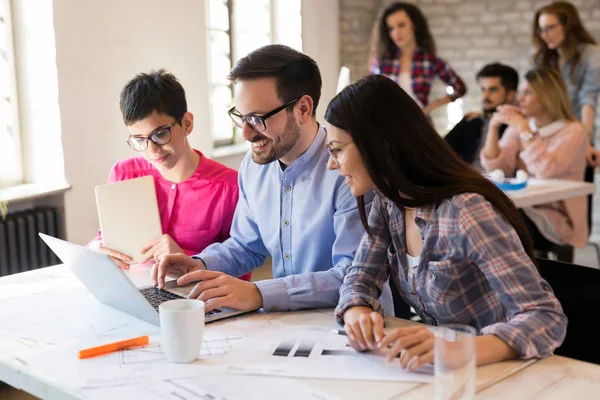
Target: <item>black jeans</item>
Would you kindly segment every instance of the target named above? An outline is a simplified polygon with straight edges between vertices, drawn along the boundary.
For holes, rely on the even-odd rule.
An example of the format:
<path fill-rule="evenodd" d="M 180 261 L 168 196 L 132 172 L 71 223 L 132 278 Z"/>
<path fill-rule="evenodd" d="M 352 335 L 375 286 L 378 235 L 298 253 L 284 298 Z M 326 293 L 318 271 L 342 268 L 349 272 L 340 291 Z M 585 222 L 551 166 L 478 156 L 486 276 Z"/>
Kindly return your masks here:
<path fill-rule="evenodd" d="M 533 221 L 527 217 L 527 216 L 521 209 L 519 211 L 526 225 L 533 243 L 534 251 L 537 253 L 536 256 L 544 258 L 548 258 L 548 252 L 553 252 L 557 256 L 558 261 L 572 263 L 574 258 L 574 247 L 567 245 L 558 245 L 550 241 L 543 236 Z"/>
<path fill-rule="evenodd" d="M 405 319 L 410 319 L 411 315 L 409 306 L 401 297 L 398 289 L 390 276 L 389 282 L 393 300 L 394 310 L 395 317 Z"/>
<path fill-rule="evenodd" d="M 527 227 L 527 229 L 533 242 L 533 246 L 535 250 L 546 252 L 553 247 L 557 245 L 550 241 L 543 236 L 533 221 L 521 210 L 519 211 Z"/>
<path fill-rule="evenodd" d="M 588 236 L 591 235 L 592 230 L 593 212 L 593 195 L 589 195 L 587 196 L 588 208 L 588 227 L 589 231 Z M 587 166 L 585 172 L 585 179 L 584 177 L 585 182 L 595 183 L 594 182 L 594 180 L 595 168 L 594 168 Z"/>

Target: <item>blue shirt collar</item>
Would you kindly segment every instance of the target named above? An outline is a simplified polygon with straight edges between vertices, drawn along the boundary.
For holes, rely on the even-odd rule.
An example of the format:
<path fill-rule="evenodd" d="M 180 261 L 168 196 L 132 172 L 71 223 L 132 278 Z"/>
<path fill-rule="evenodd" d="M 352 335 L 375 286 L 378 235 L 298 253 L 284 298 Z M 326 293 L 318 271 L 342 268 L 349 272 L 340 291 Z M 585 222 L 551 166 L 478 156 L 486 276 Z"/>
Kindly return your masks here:
<path fill-rule="evenodd" d="M 318 130 L 316 135 L 313 141 L 307 150 L 290 164 L 285 170 L 286 173 L 299 170 L 317 156 L 319 156 L 321 152 L 325 151 L 324 143 L 326 136 L 326 131 L 324 127 L 319 124 Z"/>

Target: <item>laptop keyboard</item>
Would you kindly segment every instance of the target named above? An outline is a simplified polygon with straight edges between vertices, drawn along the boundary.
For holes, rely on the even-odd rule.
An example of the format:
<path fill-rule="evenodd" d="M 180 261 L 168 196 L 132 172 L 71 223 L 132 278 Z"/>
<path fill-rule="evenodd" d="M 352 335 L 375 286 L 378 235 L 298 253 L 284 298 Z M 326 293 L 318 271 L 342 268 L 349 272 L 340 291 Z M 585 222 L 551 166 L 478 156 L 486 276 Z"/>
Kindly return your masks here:
<path fill-rule="evenodd" d="M 157 312 L 159 311 L 159 305 L 166 301 L 177 299 L 184 299 L 184 297 L 175 294 L 155 287 L 149 287 L 140 290 L 141 293 Z M 219 309 L 215 309 L 205 314 L 205 316 L 209 316 L 223 312 Z"/>

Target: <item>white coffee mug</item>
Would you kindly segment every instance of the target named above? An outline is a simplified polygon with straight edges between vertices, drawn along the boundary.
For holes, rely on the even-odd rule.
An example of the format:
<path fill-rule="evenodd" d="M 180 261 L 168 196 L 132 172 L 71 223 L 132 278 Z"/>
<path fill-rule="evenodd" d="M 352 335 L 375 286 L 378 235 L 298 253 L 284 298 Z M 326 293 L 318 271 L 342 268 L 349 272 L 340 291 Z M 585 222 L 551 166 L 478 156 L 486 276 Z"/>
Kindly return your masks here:
<path fill-rule="evenodd" d="M 165 302 L 159 305 L 159 312 L 163 346 L 167 357 L 169 361 L 177 363 L 187 363 L 192 362 L 198 358 L 203 341 L 204 326 L 205 318 L 205 305 L 203 301 L 187 299 L 178 299 Z"/>

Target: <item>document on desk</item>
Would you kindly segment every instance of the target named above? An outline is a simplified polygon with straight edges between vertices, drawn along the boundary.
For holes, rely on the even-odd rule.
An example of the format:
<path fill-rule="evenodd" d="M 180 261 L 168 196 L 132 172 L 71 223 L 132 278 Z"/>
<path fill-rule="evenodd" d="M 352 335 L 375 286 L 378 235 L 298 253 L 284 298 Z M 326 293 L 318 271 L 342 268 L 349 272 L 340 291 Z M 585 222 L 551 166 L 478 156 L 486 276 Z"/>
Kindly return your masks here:
<path fill-rule="evenodd" d="M 24 367 L 42 374 L 70 388 L 95 387 L 105 387 L 128 384 L 146 379 L 177 379 L 224 371 L 226 364 L 217 359 L 224 358 L 237 346 L 241 343 L 243 337 L 255 328 L 257 322 L 250 318 L 237 320 L 231 320 L 206 327 L 203 344 L 199 359 L 192 363 L 184 364 L 177 364 L 169 362 L 162 346 L 160 334 L 149 334 L 149 344 L 143 347 L 122 350 L 89 359 L 77 359 L 77 352 L 82 349 L 134 337 L 146 333 L 138 328 L 126 329 L 103 335 L 90 335 L 68 343 L 18 355 Z"/>
<path fill-rule="evenodd" d="M 226 371 L 230 373 L 268 375 L 274 376 L 352 380 L 425 382 L 433 382 L 433 375 L 429 367 L 417 373 L 402 369 L 398 360 L 388 363 L 384 353 L 360 353 L 350 347 L 347 337 L 333 332 L 326 328 L 294 325 L 263 325 L 253 330 L 227 358 L 220 361 L 228 363 Z"/>
<path fill-rule="evenodd" d="M 37 348 L 55 344 L 65 343 L 87 335 L 100 335 L 134 327 L 145 333 L 160 332 L 159 328 L 98 302 L 88 290 L 79 285 L 73 286 L 54 288 L 50 294 L 43 292 L 20 297 L 0 299 L 0 335 L 23 345 L 22 347 Z M 48 301 L 49 296 L 52 300 Z"/>
<path fill-rule="evenodd" d="M 107 387 L 81 389 L 77 393 L 83 397 L 91 400 L 144 398 L 144 400 L 163 400 L 167 399 L 180 400 L 276 400 L 284 399 L 291 400 L 340 400 L 339 398 L 296 381 L 288 378 L 282 378 L 216 374 L 197 377 L 166 380 L 147 379 L 130 384 Z"/>

